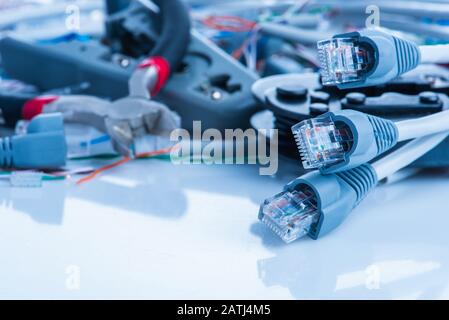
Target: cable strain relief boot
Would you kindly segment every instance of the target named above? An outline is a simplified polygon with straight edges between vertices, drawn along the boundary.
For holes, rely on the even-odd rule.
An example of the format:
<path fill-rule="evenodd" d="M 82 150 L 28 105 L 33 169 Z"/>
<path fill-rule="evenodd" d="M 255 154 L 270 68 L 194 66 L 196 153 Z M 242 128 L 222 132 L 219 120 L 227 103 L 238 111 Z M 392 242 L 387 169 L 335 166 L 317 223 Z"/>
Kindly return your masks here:
<path fill-rule="evenodd" d="M 397 144 L 399 134 L 397 127 L 393 121 L 374 116 L 368 115 L 368 120 L 372 125 L 375 136 L 378 154 L 383 153 L 391 148 Z"/>
<path fill-rule="evenodd" d="M 337 176 L 344 180 L 345 182 L 353 188 L 356 193 L 356 205 L 376 186 L 378 181 L 377 176 L 372 166 L 368 164 L 365 164 L 358 167 L 354 168 L 350 170 L 337 173 Z"/>
<path fill-rule="evenodd" d="M 307 174 L 293 181 L 286 186 L 286 190 L 298 190 L 311 189 L 316 200 L 317 213 L 318 217 L 309 229 L 308 234 L 313 240 L 330 232 L 340 225 L 348 215 L 360 202 L 377 184 L 378 180 L 377 175 L 372 166 L 367 163 L 356 168 L 335 174 L 323 175 L 316 171 Z"/>
<path fill-rule="evenodd" d="M 31 169 L 55 169 L 63 167 L 66 162 L 67 148 L 64 131 L 62 115 L 58 113 L 52 114 L 45 114 L 35 117 L 28 126 L 27 130 L 27 134 L 4 138 L 0 139 L 0 165 L 2 168 Z"/>
<path fill-rule="evenodd" d="M 398 76 L 417 67 L 421 60 L 421 56 L 419 48 L 415 44 L 400 38 L 393 36 L 392 35 L 395 45 L 398 64 Z"/>
<path fill-rule="evenodd" d="M 11 167 L 19 169 L 58 169 L 63 167 L 66 163 L 67 149 L 64 132 L 62 131 L 54 131 L 52 132 L 47 132 L 28 134 L 21 136 L 16 136 L 12 138 L 12 162 Z"/>
<path fill-rule="evenodd" d="M 360 32 L 360 41 L 366 45 L 370 46 L 371 45 L 375 52 L 374 56 L 375 62 L 373 70 L 367 73 L 366 82 L 362 85 L 367 86 L 381 84 L 385 83 L 418 66 L 421 60 L 421 54 L 418 46 L 414 43 L 375 29 L 365 29 Z"/>
<path fill-rule="evenodd" d="M 0 138 L 0 167 L 3 168 L 11 168 L 13 164 L 13 157 L 12 142 L 10 137 L 3 137 L 5 138 Z"/>

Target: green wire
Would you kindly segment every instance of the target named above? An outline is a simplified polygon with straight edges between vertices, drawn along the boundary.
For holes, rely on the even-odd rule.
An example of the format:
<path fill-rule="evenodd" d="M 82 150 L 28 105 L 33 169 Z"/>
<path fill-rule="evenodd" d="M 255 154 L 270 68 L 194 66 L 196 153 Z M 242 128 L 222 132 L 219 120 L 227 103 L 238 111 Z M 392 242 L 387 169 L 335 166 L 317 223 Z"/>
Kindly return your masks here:
<path fill-rule="evenodd" d="M 42 180 L 45 181 L 53 181 L 64 180 L 67 178 L 64 176 L 54 176 L 47 174 L 43 174 Z M 14 172 L 10 171 L 1 171 L 0 174 L 0 176 L 5 176 L 10 175 Z"/>
<path fill-rule="evenodd" d="M 57 181 L 66 180 L 66 177 L 64 176 L 56 176 L 44 175 L 42 180 L 45 181 Z"/>

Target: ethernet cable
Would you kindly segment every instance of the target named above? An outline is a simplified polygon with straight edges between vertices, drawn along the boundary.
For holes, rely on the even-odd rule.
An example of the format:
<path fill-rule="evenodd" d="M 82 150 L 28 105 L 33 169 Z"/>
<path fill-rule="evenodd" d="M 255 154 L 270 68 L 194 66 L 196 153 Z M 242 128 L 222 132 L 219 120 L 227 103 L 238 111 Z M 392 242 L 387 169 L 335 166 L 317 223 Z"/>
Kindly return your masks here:
<path fill-rule="evenodd" d="M 285 186 L 283 191 L 268 199 L 260 206 L 259 219 L 270 228 L 283 240 L 288 243 L 307 235 L 313 239 L 317 239 L 333 230 L 340 225 L 347 216 L 379 182 L 392 174 L 405 167 L 431 150 L 439 144 L 449 135 L 448 131 L 416 139 L 371 165 L 365 164 L 347 171 L 332 174 L 324 175 L 317 171 L 308 173 L 294 180 Z"/>
<path fill-rule="evenodd" d="M 405 141 L 449 130 L 449 110 L 419 118 L 395 122 L 353 110 L 343 110 L 327 113 L 312 119 L 305 120 L 292 127 L 292 131 L 298 146 L 304 169 L 319 169 L 323 174 L 333 173 L 353 168 L 370 161 L 393 147 L 399 142 Z"/>
<path fill-rule="evenodd" d="M 423 45 L 419 47 L 420 49 L 421 59 L 421 63 L 426 63 L 445 64 L 449 63 L 449 44 L 441 44 L 437 45 Z"/>
<path fill-rule="evenodd" d="M 367 29 L 356 32 L 336 35 L 331 39 L 319 41 L 317 45 L 319 58 L 321 67 L 320 71 L 323 85 L 335 85 L 340 89 L 344 89 L 379 85 L 387 82 L 416 67 L 421 63 L 449 63 L 449 45 L 421 46 L 376 29 Z"/>
<path fill-rule="evenodd" d="M 37 116 L 28 125 L 26 134 L 0 138 L 0 168 L 31 169 L 57 169 L 63 167 L 66 162 L 67 149 L 64 132 L 63 121 L 62 114 L 56 113 Z"/>

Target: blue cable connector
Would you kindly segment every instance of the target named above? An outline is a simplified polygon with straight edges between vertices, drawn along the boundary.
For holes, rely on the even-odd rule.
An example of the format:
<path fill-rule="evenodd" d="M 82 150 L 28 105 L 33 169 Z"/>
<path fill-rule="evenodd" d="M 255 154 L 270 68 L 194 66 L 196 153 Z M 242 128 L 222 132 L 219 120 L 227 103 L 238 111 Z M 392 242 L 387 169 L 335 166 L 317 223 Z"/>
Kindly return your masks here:
<path fill-rule="evenodd" d="M 431 150 L 447 138 L 449 132 L 445 131 L 415 139 L 389 154 L 371 164 L 365 164 L 349 170 L 330 174 L 323 174 L 318 171 L 308 173 L 294 180 L 285 186 L 282 192 L 264 201 L 259 210 L 258 218 L 286 242 L 288 243 L 307 235 L 313 239 L 317 239 L 337 228 L 345 219 L 348 215 L 379 182 L 405 167 Z"/>
<path fill-rule="evenodd" d="M 385 83 L 414 68 L 420 63 L 421 59 L 420 49 L 416 44 L 380 31 L 372 29 L 366 29 L 356 32 L 336 35 L 331 39 L 318 42 L 318 51 L 321 67 L 322 83 L 325 85 L 335 85 L 341 89 L 371 86 Z"/>
<path fill-rule="evenodd" d="M 325 174 L 347 170 L 368 162 L 397 144 L 399 133 L 396 124 L 392 121 L 353 110 L 342 110 L 335 112 L 329 112 L 316 118 L 303 121 L 292 127 L 292 131 L 298 146 L 303 164 L 305 169 L 320 169 L 321 173 Z"/>
<path fill-rule="evenodd" d="M 64 131 L 63 118 L 61 114 L 45 114 L 35 117 L 29 124 L 27 130 L 27 134 L 8 137 L 0 138 L 0 167 L 5 168 L 28 169 L 55 169 L 63 167 L 66 162 L 67 149 Z"/>
<path fill-rule="evenodd" d="M 313 239 L 317 239 L 333 230 L 341 224 L 348 215 L 373 188 L 377 185 L 378 181 L 376 173 L 371 165 L 366 164 L 348 171 L 327 175 L 323 175 L 316 171 L 307 174 L 294 180 L 285 186 L 284 191 L 265 201 L 262 205 L 259 212 L 259 219 L 270 228 L 287 243 L 307 235 Z"/>

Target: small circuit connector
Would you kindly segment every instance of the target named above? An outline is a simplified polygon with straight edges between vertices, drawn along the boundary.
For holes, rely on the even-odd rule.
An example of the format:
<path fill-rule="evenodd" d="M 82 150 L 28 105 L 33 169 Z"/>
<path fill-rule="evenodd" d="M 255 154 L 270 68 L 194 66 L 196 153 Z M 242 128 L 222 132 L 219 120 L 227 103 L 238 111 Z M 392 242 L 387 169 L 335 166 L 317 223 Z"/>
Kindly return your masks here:
<path fill-rule="evenodd" d="M 318 219 L 318 215 L 316 199 L 312 191 L 307 189 L 298 190 L 284 191 L 271 198 L 267 199 L 261 207 L 259 214 L 259 219 L 269 227 L 287 243 L 291 242 L 309 233 L 311 225 Z"/>
<path fill-rule="evenodd" d="M 287 243 L 308 235 L 314 240 L 335 229 L 358 204 L 372 188 L 376 186 L 378 181 L 376 172 L 371 165 L 366 164 L 350 170 L 335 174 L 323 175 L 316 171 L 296 179 L 285 186 L 284 191 L 264 201 L 259 212 L 259 219 Z"/>
<path fill-rule="evenodd" d="M 371 86 L 385 83 L 414 68 L 420 63 L 421 59 L 419 47 L 413 43 L 396 37 L 378 30 L 372 29 L 366 29 L 360 31 L 337 35 L 330 39 L 317 42 L 318 54 L 320 62 L 322 81 L 323 85 L 335 85 L 341 89 Z"/>
<path fill-rule="evenodd" d="M 292 131 L 295 137 L 298 147 L 303 165 L 305 169 L 319 169 L 322 173 L 327 174 L 347 170 L 358 166 L 368 162 L 393 147 L 397 143 L 399 133 L 397 127 L 394 122 L 353 110 L 341 110 L 334 112 L 329 112 L 313 119 L 309 119 L 301 122 L 292 127 Z"/>
<path fill-rule="evenodd" d="M 10 184 L 12 187 L 19 188 L 38 188 L 42 187 L 42 183 L 44 174 L 42 172 L 22 171 L 15 171 L 17 172 L 12 172 L 10 176 Z"/>
<path fill-rule="evenodd" d="M 338 128 L 332 120 L 330 116 L 305 120 L 292 127 L 292 130 L 299 149 L 304 168 L 309 169 L 319 168 L 331 165 L 343 161 L 346 153 L 351 147 L 353 138 L 350 132 L 347 128 Z"/>

